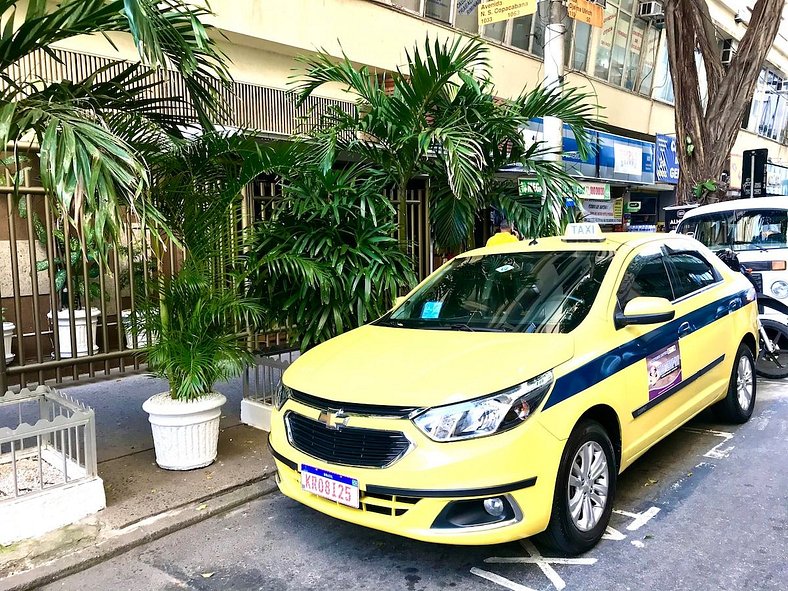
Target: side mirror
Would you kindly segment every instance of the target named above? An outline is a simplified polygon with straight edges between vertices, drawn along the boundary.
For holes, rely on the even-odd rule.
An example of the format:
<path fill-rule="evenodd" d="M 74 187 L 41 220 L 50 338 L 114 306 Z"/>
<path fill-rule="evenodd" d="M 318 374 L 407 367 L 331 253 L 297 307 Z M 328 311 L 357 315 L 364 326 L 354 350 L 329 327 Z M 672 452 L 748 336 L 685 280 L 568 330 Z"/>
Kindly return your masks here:
<path fill-rule="evenodd" d="M 656 324 L 672 320 L 675 316 L 675 311 L 671 303 L 666 298 L 652 297 L 636 297 L 627 304 L 623 312 L 617 311 L 614 318 L 615 326 L 618 329 L 630 325 L 643 325 Z"/>
<path fill-rule="evenodd" d="M 395 298 L 394 303 L 392 309 L 394 309 L 398 307 L 406 300 L 406 296 L 399 296 Z"/>

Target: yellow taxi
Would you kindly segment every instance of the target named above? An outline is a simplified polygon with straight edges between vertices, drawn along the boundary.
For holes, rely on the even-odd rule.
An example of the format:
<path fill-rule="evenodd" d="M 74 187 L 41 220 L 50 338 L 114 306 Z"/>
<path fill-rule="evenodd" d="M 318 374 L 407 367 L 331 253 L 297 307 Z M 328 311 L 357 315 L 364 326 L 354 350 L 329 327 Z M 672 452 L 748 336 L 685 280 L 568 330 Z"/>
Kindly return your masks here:
<path fill-rule="evenodd" d="M 566 235 L 483 248 L 460 255 L 437 270 L 380 319 L 315 347 L 290 366 L 275 397 L 269 444 L 276 461 L 279 489 L 287 496 L 335 518 L 420 540 L 453 544 L 494 544 L 539 534 L 543 543 L 569 556 L 589 550 L 604 534 L 613 507 L 617 476 L 649 448 L 705 408 L 715 404 L 725 420 L 745 422 L 753 412 L 756 390 L 753 368 L 757 350 L 757 311 L 754 288 L 743 275 L 733 272 L 700 243 L 686 236 L 633 233 L 602 234 L 596 225 L 570 225 Z"/>

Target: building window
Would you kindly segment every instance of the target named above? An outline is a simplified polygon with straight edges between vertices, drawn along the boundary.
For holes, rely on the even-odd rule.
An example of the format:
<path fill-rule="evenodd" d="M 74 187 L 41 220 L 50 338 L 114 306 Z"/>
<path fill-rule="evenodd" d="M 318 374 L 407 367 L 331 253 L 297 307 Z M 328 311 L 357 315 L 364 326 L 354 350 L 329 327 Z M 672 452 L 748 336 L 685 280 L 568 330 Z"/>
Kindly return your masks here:
<path fill-rule="evenodd" d="M 636 90 L 644 94 L 650 94 L 654 80 L 654 70 L 658 52 L 660 35 L 658 30 L 654 27 L 649 27 L 647 31 L 645 45 L 642 58 L 642 65 L 639 83 L 636 87 Z"/>
<path fill-rule="evenodd" d="M 638 77 L 640 69 L 644 38 L 646 31 L 646 23 L 638 19 L 634 19 L 630 36 L 627 55 L 627 59 L 623 81 L 623 86 L 630 90 L 636 90 L 639 82 Z"/>
<path fill-rule="evenodd" d="M 395 6 L 406 9 L 413 12 L 420 13 L 421 11 L 421 0 L 393 0 L 391 3 Z"/>
<path fill-rule="evenodd" d="M 532 30 L 534 22 L 533 15 L 527 15 L 529 16 L 520 17 L 513 19 L 512 29 L 511 44 L 513 46 L 526 51 L 530 51 L 531 42 L 533 33 Z"/>
<path fill-rule="evenodd" d="M 662 42 L 659 47 L 655 73 L 656 71 L 655 79 L 653 83 L 654 90 L 652 96 L 657 99 L 672 104 L 674 103 L 674 96 L 672 80 L 670 75 L 669 62 L 667 47 L 667 42 Z"/>
<path fill-rule="evenodd" d="M 605 10 L 602 29 L 599 38 L 593 72 L 594 76 L 607 80 L 609 76 L 611 61 L 611 56 L 614 38 L 616 20 L 618 9 L 611 4 L 609 2 Z"/>
<path fill-rule="evenodd" d="M 451 23 L 451 16 L 453 0 L 426 0 L 425 7 L 425 17 L 432 18 L 447 23 Z"/>
<path fill-rule="evenodd" d="M 574 29 L 574 44 L 571 61 L 571 67 L 577 70 L 586 70 L 587 66 L 589 49 L 589 43 L 591 38 L 592 28 L 589 24 L 581 22 L 576 22 Z"/>

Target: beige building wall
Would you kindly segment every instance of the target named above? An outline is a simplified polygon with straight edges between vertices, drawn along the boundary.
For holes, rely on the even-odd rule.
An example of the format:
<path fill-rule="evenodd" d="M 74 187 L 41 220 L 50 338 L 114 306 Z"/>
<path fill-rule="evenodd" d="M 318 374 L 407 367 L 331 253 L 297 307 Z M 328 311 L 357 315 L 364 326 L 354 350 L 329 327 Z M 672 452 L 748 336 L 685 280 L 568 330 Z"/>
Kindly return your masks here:
<path fill-rule="evenodd" d="M 291 88 L 292 77 L 301 70 L 295 56 L 310 54 L 321 48 L 338 57 L 345 54 L 358 65 L 367 65 L 371 70 L 392 71 L 406 62 L 405 50 L 423 42 L 426 37 L 443 40 L 463 34 L 447 26 L 418 16 L 393 6 L 397 2 L 360 0 L 212 0 L 211 6 L 216 14 L 209 20 L 222 33 L 216 39 L 231 61 L 231 72 L 237 81 L 283 89 Z M 674 114 L 672 106 L 649 97 L 632 93 L 586 74 L 568 73 L 568 83 L 584 88 L 600 106 L 599 114 L 610 125 L 646 134 L 674 132 Z M 511 97 L 541 82 L 542 65 L 539 59 L 515 48 L 490 42 L 490 56 L 493 77 L 500 95 Z M 748 19 L 747 2 L 736 0 L 709 0 L 710 12 L 720 29 L 734 37 L 742 37 L 746 24 L 734 21 L 737 13 Z M 746 131 L 741 131 L 734 149 L 734 161 L 746 149 L 767 147 L 772 159 L 788 163 L 788 147 Z M 60 47 L 100 55 L 118 55 L 108 42 L 99 36 L 86 36 L 60 43 Z M 788 73 L 788 39 L 780 34 L 769 56 L 769 62 Z M 116 36 L 113 40 L 118 45 L 122 58 L 135 59 L 136 53 L 129 37 Z M 319 94 L 337 99 L 349 98 L 341 87 L 324 87 Z"/>

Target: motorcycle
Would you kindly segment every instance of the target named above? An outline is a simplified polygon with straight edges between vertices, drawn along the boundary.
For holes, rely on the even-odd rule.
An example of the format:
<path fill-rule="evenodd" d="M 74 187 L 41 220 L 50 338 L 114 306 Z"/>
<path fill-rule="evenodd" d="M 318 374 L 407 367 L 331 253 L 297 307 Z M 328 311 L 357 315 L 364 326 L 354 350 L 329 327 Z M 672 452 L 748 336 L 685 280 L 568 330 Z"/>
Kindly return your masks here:
<path fill-rule="evenodd" d="M 745 265 L 741 264 L 736 253 L 730 250 L 720 250 L 715 253 L 728 267 L 735 271 L 743 273 L 750 281 L 756 289 L 756 296 L 759 313 L 758 321 L 759 339 L 759 353 L 755 368 L 756 374 L 761 377 L 776 379 L 788 378 L 788 325 L 772 318 L 767 317 L 766 309 L 788 316 L 788 306 L 780 301 L 759 291 L 758 285 L 751 276 L 751 271 Z"/>

